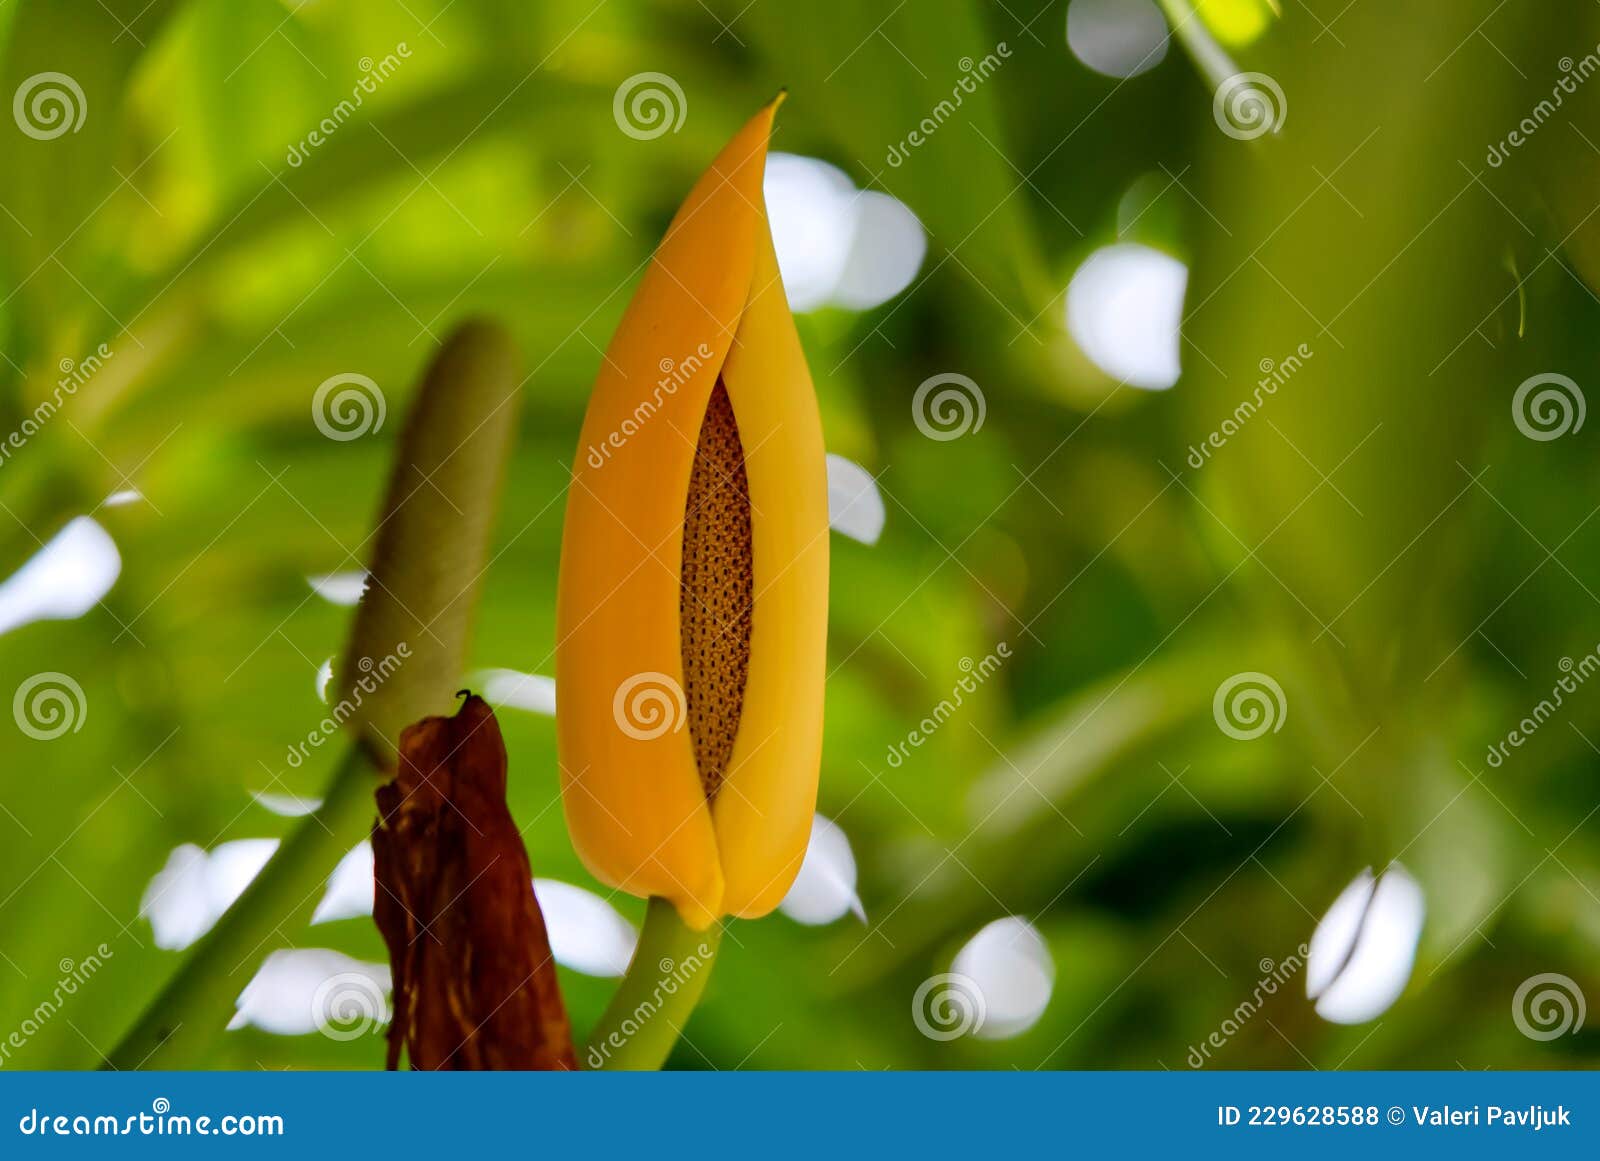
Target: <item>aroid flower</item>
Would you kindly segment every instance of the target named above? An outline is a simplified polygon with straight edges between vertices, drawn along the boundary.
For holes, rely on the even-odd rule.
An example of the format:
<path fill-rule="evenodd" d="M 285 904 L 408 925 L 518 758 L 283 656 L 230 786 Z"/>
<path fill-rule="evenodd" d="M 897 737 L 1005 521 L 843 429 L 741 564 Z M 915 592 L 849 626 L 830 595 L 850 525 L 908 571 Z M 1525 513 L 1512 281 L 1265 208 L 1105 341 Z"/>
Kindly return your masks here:
<path fill-rule="evenodd" d="M 776 100 L 737 133 L 696 184 L 667 231 L 606 353 L 585 419 L 566 512 L 557 613 L 558 726 L 565 811 L 575 847 L 597 878 L 636 895 L 668 898 L 689 925 L 701 929 L 723 915 L 763 916 L 780 902 L 801 864 L 814 810 L 820 754 L 825 656 L 828 512 L 824 449 L 814 392 L 781 282 L 763 200 L 763 171 Z"/>

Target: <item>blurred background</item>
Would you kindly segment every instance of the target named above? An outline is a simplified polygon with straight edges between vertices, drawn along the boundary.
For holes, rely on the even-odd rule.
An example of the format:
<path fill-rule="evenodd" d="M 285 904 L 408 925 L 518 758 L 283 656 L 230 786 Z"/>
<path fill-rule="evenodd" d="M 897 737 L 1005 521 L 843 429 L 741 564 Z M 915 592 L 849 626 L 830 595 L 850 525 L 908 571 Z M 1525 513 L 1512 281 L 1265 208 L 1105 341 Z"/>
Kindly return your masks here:
<path fill-rule="evenodd" d="M 512 788 L 578 1033 L 595 1021 L 627 960 L 643 905 L 590 879 L 566 839 L 557 793 L 551 650 L 564 488 L 599 356 L 675 207 L 729 135 L 786 85 L 766 186 L 775 239 L 822 405 L 834 504 L 827 724 L 818 821 L 802 879 L 779 914 L 731 926 L 708 993 L 671 1062 L 681 1068 L 1564 1068 L 1600 1061 L 1600 814 L 1600 470 L 1586 413 L 1600 312 L 1600 13 L 1594 5 L 1223 0 L 917 0 L 913 3 L 619 0 L 13 0 L 0 6 L 0 429 L 0 693 L 14 698 L 0 758 L 0 1067 L 93 1068 L 323 788 L 334 751 L 289 757 L 321 720 L 328 661 L 342 649 L 396 435 L 421 368 L 457 321 L 488 313 L 517 335 L 531 376 L 476 630 L 471 681 L 501 708 Z M 318 1034 L 311 997 L 331 973 L 387 973 L 370 909 L 370 854 L 358 847 L 334 875 L 314 926 L 284 931 L 207 1063 L 218 1068 L 381 1067 L 379 1037 Z M 370 380 L 369 408 L 333 432 L 313 396 L 333 377 Z"/>

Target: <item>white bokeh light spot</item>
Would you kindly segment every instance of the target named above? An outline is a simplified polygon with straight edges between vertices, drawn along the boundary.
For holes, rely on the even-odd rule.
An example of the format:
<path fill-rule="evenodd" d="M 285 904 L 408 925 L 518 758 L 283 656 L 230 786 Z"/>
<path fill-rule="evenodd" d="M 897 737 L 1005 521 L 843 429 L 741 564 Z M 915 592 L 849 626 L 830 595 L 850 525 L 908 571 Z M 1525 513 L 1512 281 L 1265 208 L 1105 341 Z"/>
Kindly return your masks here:
<path fill-rule="evenodd" d="M 850 310 L 869 310 L 902 292 L 912 283 L 927 253 L 926 232 L 916 215 L 898 199 L 877 191 L 860 191 L 843 171 L 818 159 L 778 152 L 768 156 L 764 185 L 769 224 L 783 284 L 791 309 L 802 314 L 830 305 Z"/>
<path fill-rule="evenodd" d="M 873 308 L 900 294 L 911 284 L 921 267 L 927 251 L 926 232 L 913 212 L 895 197 L 875 191 L 862 191 L 855 200 L 855 229 L 848 257 L 830 298 L 833 304 L 849 309 L 862 310 Z"/>
<path fill-rule="evenodd" d="M 371 981 L 372 999 L 377 999 L 393 987 L 388 964 L 363 962 L 333 950 L 317 948 L 282 949 L 271 952 L 236 1001 L 237 1011 L 226 1027 L 231 1030 L 251 1026 L 278 1035 L 303 1035 L 318 1031 L 319 995 L 325 984 L 337 978 L 365 977 Z"/>
<path fill-rule="evenodd" d="M 181 950 L 196 941 L 214 922 L 206 880 L 207 854 L 200 846 L 185 843 L 174 849 L 161 869 L 150 881 L 141 899 L 140 914 L 150 921 L 156 946 L 168 950 Z"/>
<path fill-rule="evenodd" d="M 88 612 L 108 593 L 120 573 L 121 559 L 114 542 L 102 526 L 88 516 L 75 517 L 0 586 L 0 634 L 36 621 L 74 619 Z"/>
<path fill-rule="evenodd" d="M 826 303 L 843 274 L 855 232 L 855 186 L 849 177 L 838 168 L 808 157 L 778 152 L 768 156 L 764 181 L 764 192 L 774 245 L 789 304 L 796 313 L 814 310 Z"/>
<path fill-rule="evenodd" d="M 375 887 L 373 850 L 369 840 L 363 840 L 343 856 L 330 876 L 326 890 L 310 920 L 313 925 L 338 920 L 371 915 L 373 908 Z"/>
<path fill-rule="evenodd" d="M 1108 376 L 1135 387 L 1156 390 L 1170 388 L 1180 376 L 1179 331 L 1188 271 L 1182 261 L 1138 243 L 1118 243 L 1101 248 L 1090 255 L 1072 276 L 1067 293 L 1066 319 L 1069 332 L 1087 357 Z"/>
<path fill-rule="evenodd" d="M 213 922 L 234 903 L 259 873 L 278 848 L 279 840 L 274 838 L 236 840 L 220 844 L 208 854 L 207 884 L 213 910 Z"/>
<path fill-rule="evenodd" d="M 1425 917 L 1425 900 L 1420 885 L 1400 864 L 1394 863 L 1377 878 L 1366 868 L 1338 897 L 1318 925 L 1310 942 L 1306 978 L 1308 998 L 1313 999 L 1317 1013 L 1331 1023 L 1354 1024 L 1370 1021 L 1385 1012 L 1401 994 L 1409 982 Z"/>
<path fill-rule="evenodd" d="M 540 878 L 533 881 L 535 895 L 545 922 L 553 956 L 561 965 L 587 975 L 603 977 L 620 977 L 626 970 L 637 943 L 637 933 L 624 917 L 605 899 L 580 887 L 557 880 Z"/>
<path fill-rule="evenodd" d="M 150 921 L 156 946 L 169 950 L 183 950 L 205 934 L 253 880 L 276 850 L 279 840 L 271 838 L 231 840 L 208 852 L 193 844 L 183 844 L 172 851 L 165 864 L 150 881 L 141 899 L 140 914 Z"/>
<path fill-rule="evenodd" d="M 876 544 L 886 520 L 885 505 L 874 478 L 867 470 L 849 459 L 829 453 L 826 458 L 830 526 L 837 532 L 868 545 Z"/>
<path fill-rule="evenodd" d="M 322 802 L 320 798 L 295 795 L 270 791 L 256 791 L 251 794 L 252 800 L 271 813 L 282 817 L 291 818 L 302 817 L 313 812 L 321 806 Z"/>
<path fill-rule="evenodd" d="M 1169 36 L 1165 18 L 1152 0 L 1071 0 L 1067 13 L 1066 37 L 1073 54 L 1085 65 L 1096 72 L 1119 79 L 1138 75 L 1156 66 L 1165 58 Z"/>
<path fill-rule="evenodd" d="M 865 915 L 856 891 L 857 867 L 849 840 L 838 824 L 819 813 L 815 815 L 805 855 L 796 879 L 780 905 L 784 914 L 795 921 L 807 925 L 822 925 L 830 923 L 852 913 L 865 922 Z"/>
<path fill-rule="evenodd" d="M 351 571 L 306 576 L 307 583 L 317 595 L 330 603 L 342 606 L 353 606 L 358 603 L 365 589 L 368 578 L 366 571 Z"/>
<path fill-rule="evenodd" d="M 1006 1039 L 1023 1033 L 1040 1019 L 1049 1003 L 1055 979 L 1055 962 L 1040 932 L 1022 916 L 1011 916 L 988 923 L 961 948 L 952 963 L 952 972 L 973 982 L 983 999 L 984 1019 L 973 1033 L 982 1039 Z"/>
<path fill-rule="evenodd" d="M 485 700 L 497 708 L 514 708 L 551 717 L 556 713 L 556 685 L 552 677 L 503 668 L 492 668 L 476 672 L 469 679 L 469 684 L 479 688 Z"/>

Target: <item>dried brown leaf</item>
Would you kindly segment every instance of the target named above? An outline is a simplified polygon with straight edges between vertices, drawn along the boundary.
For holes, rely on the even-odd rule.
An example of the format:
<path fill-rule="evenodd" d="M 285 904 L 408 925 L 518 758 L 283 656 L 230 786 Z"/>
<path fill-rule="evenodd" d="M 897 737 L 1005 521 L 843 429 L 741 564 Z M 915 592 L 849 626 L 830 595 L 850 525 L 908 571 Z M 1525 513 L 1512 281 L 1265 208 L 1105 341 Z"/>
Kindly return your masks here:
<path fill-rule="evenodd" d="M 390 952 L 395 1001 L 389 1036 L 388 1067 L 397 1067 L 403 1046 L 415 1070 L 569 1070 L 577 1066 L 569 1026 L 524 844 L 506 803 L 507 755 L 497 722 L 486 701 L 469 693 L 455 717 L 427 717 L 401 733 L 398 776 L 376 792 L 380 818 L 373 831 L 376 883 L 374 915 Z"/>

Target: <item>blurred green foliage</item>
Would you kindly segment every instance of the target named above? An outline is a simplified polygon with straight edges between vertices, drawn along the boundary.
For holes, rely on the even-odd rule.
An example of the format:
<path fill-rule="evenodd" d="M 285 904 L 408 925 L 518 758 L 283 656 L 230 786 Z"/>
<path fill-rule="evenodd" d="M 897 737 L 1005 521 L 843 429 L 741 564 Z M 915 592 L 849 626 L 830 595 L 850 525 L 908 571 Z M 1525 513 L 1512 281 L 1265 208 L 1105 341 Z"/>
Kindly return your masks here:
<path fill-rule="evenodd" d="M 92 1067 L 176 966 L 137 917 L 140 893 L 174 846 L 285 833 L 249 791 L 318 794 L 331 769 L 284 760 L 321 714 L 313 677 L 344 644 L 351 614 L 313 597 L 303 577 L 359 567 L 412 383 L 454 323 L 484 313 L 511 329 L 530 372 L 471 662 L 549 673 L 562 498 L 590 380 L 639 270 L 683 194 L 729 134 L 782 84 L 790 88 L 774 147 L 824 158 L 906 202 L 930 230 L 930 255 L 913 289 L 878 310 L 801 318 L 831 448 L 879 472 L 889 523 L 876 547 L 835 538 L 822 809 L 852 838 L 868 922 L 805 929 L 780 916 L 732 927 L 680 1067 L 1184 1067 L 1186 1051 L 1216 1030 L 1361 867 L 1401 857 L 1424 885 L 1430 912 L 1410 990 L 1380 1021 L 1351 1029 L 1323 1023 L 1292 985 L 1214 1055 L 1218 1067 L 1559 1067 L 1600 1063 L 1600 1033 L 1535 1043 L 1512 1024 L 1511 993 L 1534 972 L 1562 971 L 1600 1003 L 1600 691 L 1584 688 L 1498 769 L 1483 758 L 1600 638 L 1600 475 L 1591 426 L 1549 443 L 1524 438 L 1509 414 L 1516 385 L 1538 372 L 1594 375 L 1600 87 L 1585 89 L 1501 168 L 1482 159 L 1600 39 L 1600 12 L 1574 1 L 1535 12 L 1483 1 L 1290 12 L 1235 55 L 1287 92 L 1283 131 L 1247 144 L 1217 131 L 1208 85 L 1176 45 L 1154 71 L 1120 82 L 1082 68 L 1064 43 L 1065 3 L 926 0 L 899 6 L 735 0 L 407 0 L 407 4 L 252 0 L 16 0 L 0 7 L 1 97 L 47 69 L 74 76 L 89 102 L 81 131 L 38 142 L 0 124 L 0 406 L 7 432 L 55 388 L 59 364 L 107 344 L 115 356 L 0 472 L 0 571 L 10 573 L 71 517 L 92 509 L 120 545 L 124 572 L 100 609 L 0 637 L 1 690 L 44 668 L 73 674 L 88 699 L 84 728 L 48 743 L 0 730 L 0 1037 L 22 1022 L 72 960 L 107 942 L 115 957 L 7 1066 Z M 1164 395 L 1122 387 L 1092 367 L 1063 332 L 1062 291 L 1078 262 L 1114 240 L 1139 240 L 1189 263 L 1181 382 Z M 980 925 L 1009 913 L 1036 922 L 1056 958 L 1055 994 L 1041 1022 L 1013 1040 L 932 1042 L 913 1026 L 910 997 Z M 536 873 L 594 887 L 564 835 L 551 719 L 506 710 L 513 801 Z M 218 1040 L 215 1067 L 374 1067 L 378 1045 L 239 1030 Z M 988 399 L 985 427 L 951 443 L 923 438 L 909 411 L 917 384 L 948 370 L 976 378 Z M 1285 728 L 1246 744 L 1216 729 L 1212 692 L 1241 670 L 1274 673 L 1287 695 Z M 391 420 L 369 438 L 335 443 L 311 422 L 313 389 L 350 370 L 381 384 Z M 688 96 L 682 131 L 643 142 L 617 131 L 611 104 L 620 81 L 644 70 L 670 73 Z M 1253 389 L 1260 365 L 1306 345 L 1316 352 L 1265 410 L 1199 470 L 1184 459 Z M 1007 64 L 905 165 L 884 160 L 976 57 L 1006 42 Z M 1015 659 L 901 767 L 884 757 L 1002 639 Z M 399 44 L 410 57 L 299 165 L 287 153 Z M 285 941 L 382 959 L 370 921 L 284 932 Z M 591 1024 L 613 984 L 564 972 L 575 1027 Z M 131 485 L 149 502 L 98 510 L 108 492 Z"/>

